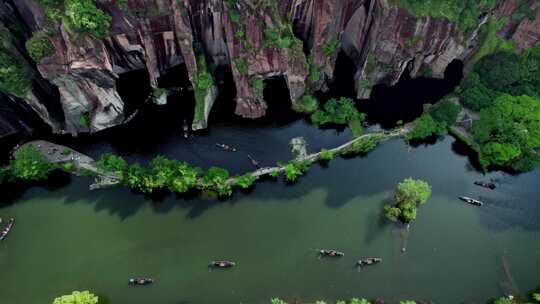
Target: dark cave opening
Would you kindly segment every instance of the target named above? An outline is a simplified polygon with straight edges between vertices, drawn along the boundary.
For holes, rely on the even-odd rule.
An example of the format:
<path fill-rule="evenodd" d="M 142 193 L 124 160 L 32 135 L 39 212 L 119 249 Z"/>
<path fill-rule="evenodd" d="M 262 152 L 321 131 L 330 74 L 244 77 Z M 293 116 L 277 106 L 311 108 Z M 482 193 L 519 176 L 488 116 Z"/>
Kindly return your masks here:
<path fill-rule="evenodd" d="M 347 97 L 352 99 L 356 99 L 356 94 L 354 81 L 357 70 L 356 66 L 350 57 L 342 50 L 338 54 L 333 74 L 333 79 L 328 84 L 328 90 L 324 91 L 317 91 L 315 94 L 318 99 L 324 103 L 329 99 L 334 98 Z"/>
<path fill-rule="evenodd" d="M 163 107 L 167 112 L 166 116 L 171 118 L 171 120 L 181 126 L 182 126 L 184 119 L 187 124 L 191 124 L 193 119 L 195 104 L 195 99 L 194 94 L 190 80 L 189 80 L 187 68 L 185 64 L 181 64 L 170 68 L 158 78 L 158 87 L 161 88 L 167 89 L 169 93 L 167 100 L 167 105 L 157 106 L 159 107 Z"/>
<path fill-rule="evenodd" d="M 264 119 L 270 122 L 274 122 L 280 124 L 285 124 L 293 121 L 299 117 L 297 113 L 292 110 L 292 102 L 290 96 L 290 92 L 286 80 L 284 76 L 274 76 L 264 80 L 264 92 L 263 90 L 264 99 L 267 105 L 266 115 Z"/>
<path fill-rule="evenodd" d="M 444 74 L 444 79 L 439 79 L 424 77 L 420 77 L 413 79 L 405 71 L 399 81 L 393 86 L 388 86 L 383 84 L 374 86 L 369 100 L 360 100 L 358 104 L 360 110 L 368 115 L 369 124 L 379 124 L 384 128 L 394 128 L 399 120 L 405 123 L 412 121 L 423 113 L 423 105 L 428 103 L 432 104 L 454 91 L 463 76 L 463 63 L 459 60 L 454 60 L 448 66 Z"/>
<path fill-rule="evenodd" d="M 218 90 L 218 95 L 210 113 L 209 120 L 209 125 L 216 122 L 228 122 L 237 119 L 239 118 L 234 114 L 236 106 L 235 98 L 237 93 L 234 79 L 230 65 L 218 65 L 215 70 L 214 75 Z"/>
<path fill-rule="evenodd" d="M 126 118 L 132 114 L 141 107 L 144 102 L 145 102 L 152 92 L 152 89 L 150 85 L 150 77 L 147 69 L 141 69 L 120 74 L 116 82 L 117 91 L 124 102 L 124 114 Z"/>

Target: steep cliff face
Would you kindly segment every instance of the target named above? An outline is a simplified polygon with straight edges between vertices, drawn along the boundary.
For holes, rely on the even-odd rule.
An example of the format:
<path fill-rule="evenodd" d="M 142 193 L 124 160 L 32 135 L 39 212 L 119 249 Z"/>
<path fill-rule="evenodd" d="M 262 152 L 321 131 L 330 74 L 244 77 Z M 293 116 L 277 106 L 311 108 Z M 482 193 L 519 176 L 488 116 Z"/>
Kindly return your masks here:
<path fill-rule="evenodd" d="M 540 40 L 540 10 L 536 1 L 530 1 L 529 5 L 536 10 L 536 20 L 511 18 L 518 6 L 518 0 L 501 0 L 493 10 L 479 17 L 477 29 L 465 32 L 459 31 L 456 24 L 444 19 L 416 18 L 394 1 L 382 0 L 296 0 L 274 1 L 238 0 L 156 0 L 96 1 L 96 5 L 112 18 L 110 31 L 106 38 L 100 39 L 74 33 L 61 21 L 52 22 L 45 17 L 44 8 L 33 0 L 4 1 L 0 7 L 3 24 L 10 22 L 19 23 L 26 33 L 23 40 L 36 30 L 52 27 L 54 33 L 51 37 L 55 52 L 34 66 L 26 55 L 21 40 L 12 49 L 21 57 L 35 74 L 33 88 L 22 98 L 58 133 L 96 132 L 125 122 L 130 114 L 126 109 L 130 107 L 117 91 L 117 81 L 125 73 L 144 69 L 148 70 L 150 86 L 157 88 L 159 79 L 169 68 L 185 63 L 196 101 L 193 129 L 206 128 L 209 113 L 218 93 L 217 88 L 207 76 L 217 65 L 231 66 L 236 90 L 236 114 L 249 118 L 264 117 L 267 106 L 262 94 L 265 78 L 284 77 L 293 102 L 306 92 L 325 88 L 325 84 L 332 79 L 337 55 L 341 49 L 351 58 L 357 67 L 356 82 L 358 97 L 368 98 L 372 86 L 379 83 L 394 84 L 405 71 L 413 77 L 421 74 L 442 77 L 447 66 L 453 60 L 458 59 L 467 63 L 480 46 L 479 29 L 492 16 L 506 21 L 499 33 L 502 38 L 513 39 L 519 49 L 530 47 Z M 152 96 L 140 96 L 143 101 L 150 101 Z"/>

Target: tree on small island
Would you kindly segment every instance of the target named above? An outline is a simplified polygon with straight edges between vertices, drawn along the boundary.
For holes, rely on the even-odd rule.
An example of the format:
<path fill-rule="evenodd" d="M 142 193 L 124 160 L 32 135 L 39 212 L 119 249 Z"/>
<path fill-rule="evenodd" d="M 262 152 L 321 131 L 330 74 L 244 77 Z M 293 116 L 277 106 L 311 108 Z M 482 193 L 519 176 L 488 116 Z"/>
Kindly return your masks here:
<path fill-rule="evenodd" d="M 416 210 L 418 206 L 427 202 L 432 192 L 431 187 L 427 182 L 420 180 L 415 180 L 411 178 L 408 178 L 398 184 L 394 197 L 396 204 L 394 205 L 385 205 L 384 208 L 386 217 L 390 220 L 395 222 L 399 220 L 408 223 L 416 219 Z"/>
<path fill-rule="evenodd" d="M 68 295 L 64 295 L 54 299 L 53 304 L 97 304 L 99 299 L 96 295 L 93 294 L 88 291 L 83 291 L 81 292 L 77 291 L 73 291 L 72 294 Z"/>

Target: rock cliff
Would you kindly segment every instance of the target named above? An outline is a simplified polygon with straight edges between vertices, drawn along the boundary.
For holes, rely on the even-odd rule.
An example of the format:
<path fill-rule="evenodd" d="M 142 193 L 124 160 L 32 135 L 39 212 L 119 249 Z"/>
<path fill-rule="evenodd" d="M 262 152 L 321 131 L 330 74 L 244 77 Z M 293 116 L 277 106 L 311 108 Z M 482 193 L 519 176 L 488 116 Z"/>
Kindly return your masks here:
<path fill-rule="evenodd" d="M 540 40 L 540 3 L 531 0 L 526 4 L 536 12 L 535 18 L 515 17 L 521 0 L 500 0 L 494 8 L 480 16 L 476 29 L 462 32 L 456 24 L 446 19 L 414 16 L 394 0 L 126 0 L 94 0 L 95 6 L 111 17 L 109 32 L 104 38 L 96 38 L 92 33 L 78 34 L 60 18 L 49 18 L 45 7 L 34 0 L 2 0 L 0 7 L 0 26 L 11 43 L 4 43 L 3 50 L 23 65 L 32 79 L 31 86 L 22 94 L 6 92 L 15 103 L 23 103 L 34 111 L 57 133 L 96 132 L 125 122 L 131 113 L 126 109 L 141 105 L 131 105 L 118 93 L 118 79 L 127 73 L 143 69 L 148 71 L 150 87 L 157 89 L 160 77 L 173 67 L 185 64 L 196 104 L 194 112 L 193 129 L 206 128 L 209 113 L 218 93 L 212 77 L 213 68 L 221 65 L 231 67 L 236 91 L 236 114 L 248 118 L 264 117 L 267 105 L 263 98 L 264 79 L 284 77 L 293 103 L 305 93 L 326 88 L 327 83 L 332 80 L 337 56 L 341 50 L 352 59 L 357 69 L 355 80 L 358 97 L 368 98 L 373 85 L 383 83 L 393 85 L 404 72 L 412 76 L 427 75 L 442 77 L 448 64 L 455 59 L 468 63 L 484 41 L 478 37 L 482 26 L 491 18 L 505 21 L 498 33 L 501 38 L 513 40 L 519 50 L 532 46 Z M 32 62 L 24 46 L 32 33 L 46 29 L 55 51 L 38 62 Z M 0 120 L 6 127 L 19 128 L 7 119 Z M 141 100 L 151 100 L 152 89 Z M 0 117 L 12 114 L 2 112 Z"/>

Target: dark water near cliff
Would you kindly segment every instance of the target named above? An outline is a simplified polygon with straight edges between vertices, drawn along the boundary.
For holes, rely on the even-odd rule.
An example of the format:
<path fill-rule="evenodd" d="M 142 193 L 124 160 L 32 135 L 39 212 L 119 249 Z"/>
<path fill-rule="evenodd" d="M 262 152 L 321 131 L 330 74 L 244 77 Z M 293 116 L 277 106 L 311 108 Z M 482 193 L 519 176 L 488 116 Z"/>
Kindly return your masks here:
<path fill-rule="evenodd" d="M 361 296 L 372 298 L 433 300 L 438 303 L 481 303 L 489 297 L 509 293 L 523 293 L 539 284 L 540 254 L 540 213 L 537 190 L 540 185 L 540 171 L 517 176 L 495 173 L 485 176 L 472 169 L 466 156 L 455 153 L 453 139 L 448 137 L 434 145 L 412 148 L 398 140 L 387 142 L 364 158 L 337 159 L 324 166 L 315 165 L 298 183 L 289 186 L 281 182 L 261 181 L 250 194 L 239 192 L 230 200 L 218 201 L 195 198 L 188 200 L 169 195 L 152 200 L 123 188 L 89 192 L 86 178 L 75 178 L 53 188 L 33 187 L 8 200 L 4 197 L 0 217 L 16 217 L 17 223 L 9 237 L 0 244 L 0 295 L 2 303 L 19 304 L 48 303 L 56 295 L 79 289 L 91 289 L 111 303 L 267 303 L 272 296 L 309 301 L 316 299 L 332 300 Z M 188 161 L 205 167 L 224 164 L 236 173 L 251 170 L 245 154 L 250 152 L 265 165 L 291 158 L 287 145 L 290 138 L 304 135 L 313 151 L 345 142 L 350 137 L 349 131 L 319 130 L 300 120 L 292 123 L 248 126 L 223 123 L 213 126 L 206 134 L 185 140 L 174 130 L 151 137 L 140 129 L 113 144 L 98 140 L 92 143 L 79 142 L 80 148 L 93 155 L 114 151 L 127 155 L 128 159 L 145 161 L 158 154 Z M 382 208 L 398 181 L 409 176 L 427 180 L 433 187 L 433 198 L 419 210 L 418 218 L 408 233 L 382 220 Z M 207 261 L 221 258 L 237 260 L 238 267 L 229 271 L 207 271 Z M 128 277 L 147 274 L 157 279 L 156 285 L 140 288 L 129 288 L 126 283 Z M 358 272 L 352 265 L 360 256 L 381 256 L 384 263 Z M 318 260 L 315 253 L 315 248 L 338 248 L 347 255 L 339 260 Z M 496 178 L 501 187 L 492 191 L 472 186 L 474 179 Z M 467 206 L 456 199 L 460 194 L 483 198 L 487 204 L 481 208 Z M 214 142 L 226 142 L 236 146 L 241 152 L 227 153 L 215 148 Z M 153 129 L 166 132 L 170 126 L 164 121 Z M 407 246 L 407 253 L 399 252 L 402 246 Z"/>

